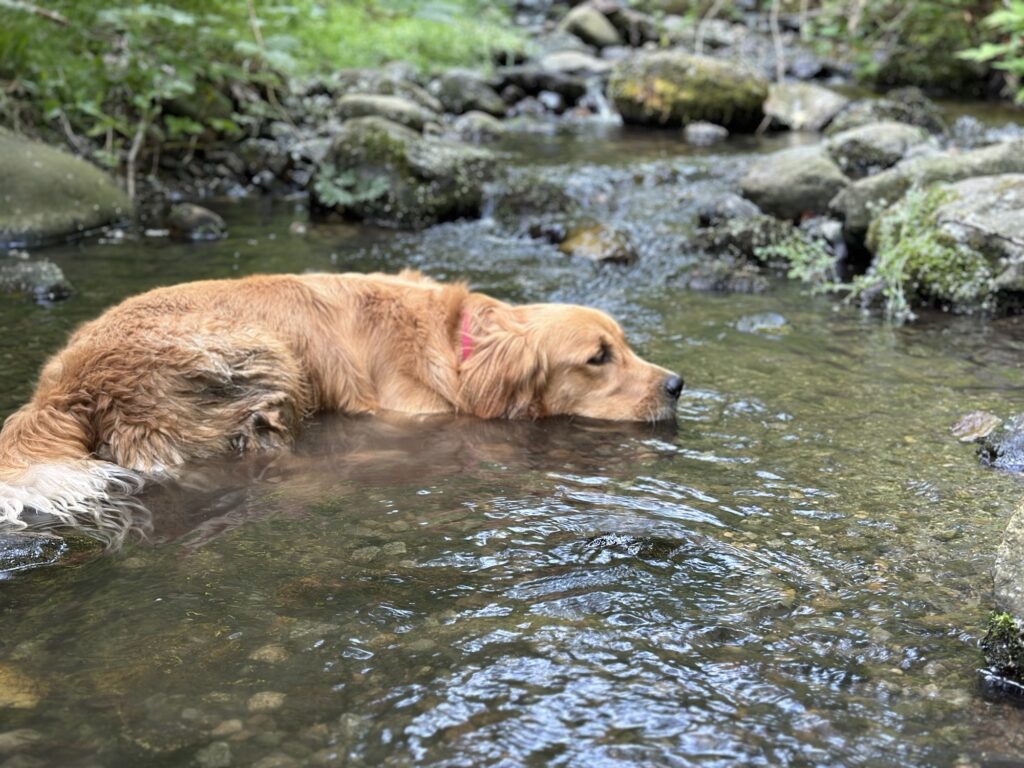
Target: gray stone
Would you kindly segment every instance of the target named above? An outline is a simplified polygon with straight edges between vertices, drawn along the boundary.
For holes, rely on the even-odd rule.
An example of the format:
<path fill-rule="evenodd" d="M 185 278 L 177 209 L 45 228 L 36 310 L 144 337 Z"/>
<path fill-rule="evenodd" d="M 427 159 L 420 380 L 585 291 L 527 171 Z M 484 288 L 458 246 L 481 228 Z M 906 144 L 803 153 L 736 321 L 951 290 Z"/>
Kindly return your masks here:
<path fill-rule="evenodd" d="M 232 756 L 230 746 L 227 742 L 221 741 L 216 741 L 197 751 L 196 762 L 200 768 L 228 768 L 232 763 Z"/>
<path fill-rule="evenodd" d="M 764 105 L 764 112 L 776 125 L 798 131 L 822 131 L 849 102 L 849 99 L 825 87 L 810 83 L 775 83 L 770 86 L 768 97 Z"/>
<path fill-rule="evenodd" d="M 638 257 L 634 246 L 625 232 L 598 223 L 582 225 L 571 229 L 559 246 L 559 250 L 568 255 L 602 263 L 632 264 Z"/>
<path fill-rule="evenodd" d="M 501 121 L 486 113 L 477 111 L 470 111 L 458 117 L 452 125 L 452 131 L 458 139 L 473 143 L 481 143 L 493 141 L 501 138 L 506 132 L 505 126 Z"/>
<path fill-rule="evenodd" d="M 623 41 L 615 27 L 604 14 L 591 5 L 583 4 L 569 11 L 559 24 L 558 29 L 573 34 L 585 42 L 598 48 L 621 45 Z"/>
<path fill-rule="evenodd" d="M 951 434 L 961 442 L 977 442 L 989 436 L 1003 421 L 994 414 L 984 411 L 974 411 L 960 418 L 951 429 Z"/>
<path fill-rule="evenodd" d="M 763 119 L 762 107 L 768 92 L 766 79 L 727 62 L 677 51 L 663 51 L 637 55 L 616 63 L 612 71 L 608 89 L 609 98 L 627 123 L 651 126 L 679 127 L 695 121 L 706 121 L 721 125 L 732 131 L 754 131 Z"/>
<path fill-rule="evenodd" d="M 0 249 L 23 245 L 45 245 L 85 234 L 104 226 L 130 217 L 133 209 L 131 201 L 109 176 L 90 164 L 65 152 L 0 129 Z"/>
<path fill-rule="evenodd" d="M 1003 609 L 1018 617 L 1024 616 L 1024 501 L 1016 507 L 1009 520 L 1000 545 L 997 551 L 994 569 L 994 589 L 997 604 Z M 1018 451 L 1024 446 L 1017 445 Z"/>
<path fill-rule="evenodd" d="M 700 227 L 711 227 L 732 219 L 750 218 L 764 213 L 752 202 L 734 193 L 729 192 L 708 200 L 701 204 L 698 210 L 698 219 Z"/>
<path fill-rule="evenodd" d="M 415 102 L 425 109 L 438 114 L 444 110 L 439 100 L 414 81 L 409 79 L 401 71 L 393 71 L 386 69 L 352 69 L 339 71 L 333 76 L 330 91 L 336 95 L 355 94 L 373 94 L 399 96 Z"/>
<path fill-rule="evenodd" d="M 874 123 L 885 121 L 894 121 L 919 126 L 934 134 L 941 135 L 946 133 L 948 127 L 939 110 L 918 88 L 903 88 L 891 92 L 881 99 L 867 99 L 851 102 L 838 114 L 827 127 L 826 132 L 831 134 Z"/>
<path fill-rule="evenodd" d="M 844 219 L 847 231 L 856 236 L 864 236 L 875 214 L 901 199 L 908 189 L 915 185 L 924 187 L 941 182 L 954 182 L 973 177 L 1013 173 L 1024 173 L 1024 140 L 995 145 L 967 152 L 949 151 L 931 156 L 911 159 L 881 173 L 855 182 L 839 193 L 830 203 L 830 209 Z"/>
<path fill-rule="evenodd" d="M 545 69 L 565 74 L 586 76 L 607 74 L 612 68 L 611 62 L 586 53 L 574 51 L 560 51 L 546 55 L 539 60 L 539 65 Z"/>
<path fill-rule="evenodd" d="M 841 170 L 853 179 L 858 179 L 874 174 L 891 167 L 905 158 L 912 149 L 930 141 L 931 135 L 923 128 L 893 121 L 885 121 L 855 128 L 833 135 L 827 142 L 827 150 Z"/>
<path fill-rule="evenodd" d="M 311 201 L 316 213 L 335 213 L 345 218 L 407 228 L 417 228 L 462 217 L 478 216 L 481 210 L 484 186 L 494 171 L 495 156 L 483 150 L 418 134 L 407 128 L 377 117 L 365 117 L 347 121 L 336 136 L 326 160 L 318 169 L 312 183 Z"/>
<path fill-rule="evenodd" d="M 493 83 L 501 93 L 505 93 L 509 87 L 513 86 L 523 94 L 535 96 L 543 91 L 550 91 L 560 94 L 570 103 L 574 103 L 586 94 L 587 86 L 583 78 L 547 69 L 535 64 L 499 68 L 495 71 Z"/>
<path fill-rule="evenodd" d="M 796 220 L 808 214 L 817 215 L 827 212 L 830 200 L 848 185 L 849 181 L 822 146 L 803 146 L 784 150 L 764 157 L 754 162 L 740 182 L 740 192 L 766 212 L 783 219 Z"/>
<path fill-rule="evenodd" d="M 443 74 L 431 84 L 431 90 L 438 98 L 447 112 L 455 114 L 462 114 L 472 111 L 483 112 L 500 118 L 506 111 L 506 105 L 503 99 L 479 73 L 465 69 L 452 69 Z"/>
<path fill-rule="evenodd" d="M 206 208 L 198 205 L 186 203 L 181 203 L 172 207 L 168 215 L 166 223 L 172 238 L 185 241 L 208 241 L 220 239 L 227 235 L 226 225 L 222 217 Z"/>
<path fill-rule="evenodd" d="M 9 260 L 0 263 L 0 294 L 14 294 L 26 296 L 38 302 L 51 302 L 67 298 L 72 295 L 73 289 L 69 281 L 68 282 L 59 266 L 45 259 L 31 261 Z"/>
<path fill-rule="evenodd" d="M 373 116 L 379 117 L 417 131 L 422 131 L 425 125 L 438 119 L 438 115 L 409 99 L 400 96 L 365 94 L 349 94 L 340 98 L 337 103 L 337 114 L 343 120 Z"/>
<path fill-rule="evenodd" d="M 684 141 L 692 146 L 705 147 L 720 143 L 728 139 L 729 133 L 727 129 L 719 125 L 703 121 L 686 124 L 683 130 Z"/>

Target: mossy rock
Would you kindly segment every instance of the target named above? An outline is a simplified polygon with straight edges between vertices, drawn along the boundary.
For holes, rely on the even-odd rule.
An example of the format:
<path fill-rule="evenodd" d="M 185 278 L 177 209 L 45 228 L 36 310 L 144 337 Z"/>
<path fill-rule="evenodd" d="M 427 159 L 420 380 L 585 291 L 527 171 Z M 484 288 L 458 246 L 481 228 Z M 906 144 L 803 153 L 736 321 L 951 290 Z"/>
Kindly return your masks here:
<path fill-rule="evenodd" d="M 495 117 L 502 117 L 508 109 L 503 99 L 486 81 L 482 75 L 472 70 L 460 69 L 452 69 L 442 74 L 431 86 L 431 90 L 441 102 L 446 112 L 460 115 L 472 111 L 482 112 Z"/>
<path fill-rule="evenodd" d="M 981 647 L 984 653 L 989 670 L 997 675 L 1019 683 L 1024 681 L 1024 631 L 1022 631 L 1021 622 L 1005 611 L 991 615 L 986 627 L 986 633 L 981 642 Z"/>
<path fill-rule="evenodd" d="M 763 106 L 768 94 L 768 83 L 760 76 L 724 61 L 675 51 L 664 51 L 631 57 L 618 62 L 612 72 L 608 89 L 609 97 L 627 123 L 648 126 L 679 127 L 695 121 L 705 121 L 724 126 L 731 131 L 746 132 L 755 130 L 764 119 Z"/>
<path fill-rule="evenodd" d="M 950 151 L 906 161 L 893 168 L 873 176 L 857 181 L 838 194 L 830 204 L 830 209 L 844 219 L 847 231 L 858 238 L 864 235 L 876 213 L 897 202 L 913 186 L 925 187 L 942 182 L 954 182 L 973 177 L 1024 173 L 1024 140 L 1017 140 L 966 152 Z"/>
<path fill-rule="evenodd" d="M 910 87 L 893 90 L 881 99 L 865 99 L 852 102 L 836 115 L 827 128 L 825 132 L 830 135 L 866 125 L 884 121 L 894 121 L 921 127 L 933 134 L 944 135 L 948 130 L 946 122 L 937 106 L 918 89 Z"/>
<path fill-rule="evenodd" d="M 414 101 L 401 96 L 373 94 L 347 94 L 337 100 L 337 114 L 340 119 L 345 120 L 362 117 L 376 116 L 421 132 L 427 124 L 439 120 L 438 114 L 427 109 Z"/>
<path fill-rule="evenodd" d="M 131 216 L 133 203 L 108 175 L 88 163 L 65 152 L 0 129 L 0 248 L 24 245 L 46 245 L 76 237 Z"/>
<path fill-rule="evenodd" d="M 851 129 L 834 135 L 827 142 L 828 152 L 843 172 L 855 180 L 875 174 L 891 167 L 906 157 L 911 150 L 928 142 L 931 135 L 923 128 L 893 121 L 885 121 Z"/>
<path fill-rule="evenodd" d="M 579 210 L 579 205 L 569 194 L 562 185 L 531 172 L 527 172 L 502 180 L 491 193 L 489 206 L 494 219 L 506 227 L 525 230 L 539 219 L 551 221 L 573 217 Z"/>
<path fill-rule="evenodd" d="M 485 184 L 493 174 L 496 159 L 490 152 L 460 144 L 423 136 L 408 128 L 377 117 L 364 117 L 346 121 L 335 137 L 327 157 L 316 173 L 312 183 L 311 202 L 314 216 L 336 214 L 344 218 L 403 228 L 420 228 L 444 221 L 480 215 Z"/>
<path fill-rule="evenodd" d="M 558 247 L 561 252 L 572 257 L 583 258 L 600 263 L 633 264 L 639 257 L 630 238 L 624 231 L 599 223 L 578 225 L 570 230 Z"/>
<path fill-rule="evenodd" d="M 46 259 L 27 261 L 7 259 L 0 262 L 0 294 L 10 294 L 28 297 L 40 303 L 47 303 L 67 298 L 72 294 L 73 290 L 71 285 L 57 265 Z"/>

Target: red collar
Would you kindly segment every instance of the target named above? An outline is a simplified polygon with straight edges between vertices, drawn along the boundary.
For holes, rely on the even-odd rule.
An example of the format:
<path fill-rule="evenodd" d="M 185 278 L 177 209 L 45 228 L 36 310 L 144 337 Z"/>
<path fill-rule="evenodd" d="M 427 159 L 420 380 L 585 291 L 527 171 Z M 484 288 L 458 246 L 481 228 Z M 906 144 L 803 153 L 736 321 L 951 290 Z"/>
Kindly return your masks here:
<path fill-rule="evenodd" d="M 473 340 L 470 331 L 470 312 L 465 312 L 462 317 L 461 324 L 461 361 L 464 362 L 469 358 L 473 350 Z"/>

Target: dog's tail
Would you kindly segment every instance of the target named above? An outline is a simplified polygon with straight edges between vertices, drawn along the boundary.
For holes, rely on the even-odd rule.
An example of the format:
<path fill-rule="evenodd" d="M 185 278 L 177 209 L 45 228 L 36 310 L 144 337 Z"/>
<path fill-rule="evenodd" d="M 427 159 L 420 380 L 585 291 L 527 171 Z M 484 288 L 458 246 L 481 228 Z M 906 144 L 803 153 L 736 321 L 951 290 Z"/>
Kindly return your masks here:
<path fill-rule="evenodd" d="M 0 529 L 16 530 L 26 528 L 31 523 L 33 528 L 71 526 L 112 546 L 119 544 L 130 531 L 146 529 L 148 522 L 144 507 L 130 497 L 142 488 L 143 478 L 139 474 L 91 456 L 89 430 L 78 418 L 50 404 L 33 402 L 26 405 L 7 419 L 0 434 Z"/>

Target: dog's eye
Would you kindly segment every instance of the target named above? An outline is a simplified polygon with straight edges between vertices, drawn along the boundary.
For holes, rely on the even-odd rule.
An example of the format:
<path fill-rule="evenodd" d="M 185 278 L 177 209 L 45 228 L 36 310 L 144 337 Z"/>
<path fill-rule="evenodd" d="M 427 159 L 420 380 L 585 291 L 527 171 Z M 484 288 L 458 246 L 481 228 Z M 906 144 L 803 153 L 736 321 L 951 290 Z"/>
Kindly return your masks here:
<path fill-rule="evenodd" d="M 597 366 L 604 365 L 610 362 L 612 358 L 610 349 L 607 345 L 602 344 L 600 351 L 589 359 L 587 361 L 587 365 Z"/>

